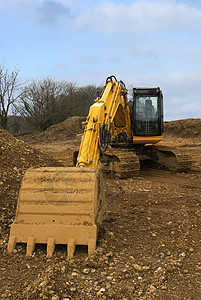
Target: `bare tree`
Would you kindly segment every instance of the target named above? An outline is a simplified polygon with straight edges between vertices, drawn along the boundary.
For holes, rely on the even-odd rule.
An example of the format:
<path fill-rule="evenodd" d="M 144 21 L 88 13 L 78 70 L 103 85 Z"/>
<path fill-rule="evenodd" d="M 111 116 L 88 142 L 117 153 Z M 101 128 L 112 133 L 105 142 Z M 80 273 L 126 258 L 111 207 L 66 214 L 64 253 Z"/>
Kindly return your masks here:
<path fill-rule="evenodd" d="M 64 81 L 60 82 L 55 81 L 50 78 L 47 78 L 43 80 L 33 81 L 28 85 L 24 87 L 22 95 L 20 99 L 20 103 L 18 107 L 18 110 L 23 117 L 32 125 L 34 129 L 39 130 L 44 130 L 50 126 L 56 123 L 63 121 L 67 116 L 67 110 L 70 108 L 73 101 L 72 97 L 69 96 L 69 94 L 73 94 L 75 87 L 73 84 Z M 67 97 L 70 97 L 69 106 L 67 108 Z"/>
<path fill-rule="evenodd" d="M 101 88 L 94 86 L 96 85 L 86 85 L 88 86 L 80 87 L 78 88 L 76 92 L 75 99 L 73 115 L 86 116 L 87 116 L 89 111 L 89 107 L 93 104 L 97 96 L 98 90 Z"/>
<path fill-rule="evenodd" d="M 97 87 L 93 85 L 89 85 L 84 87 L 78 87 L 73 83 L 65 81 L 59 82 L 49 78 L 43 80 L 33 81 L 28 85 L 23 88 L 23 92 L 18 105 L 18 113 L 29 122 L 34 130 L 39 131 L 44 130 L 54 124 L 64 121 L 66 118 L 74 116 L 86 116 L 89 110 L 89 106 L 93 103 L 97 95 Z"/>
<path fill-rule="evenodd" d="M 3 66 L 0 65 L 0 125 L 4 128 L 6 128 L 8 119 L 8 114 L 10 109 L 15 103 L 20 96 L 21 94 L 19 91 L 20 84 L 18 82 L 19 70 L 20 69 L 16 68 L 11 72 Z"/>

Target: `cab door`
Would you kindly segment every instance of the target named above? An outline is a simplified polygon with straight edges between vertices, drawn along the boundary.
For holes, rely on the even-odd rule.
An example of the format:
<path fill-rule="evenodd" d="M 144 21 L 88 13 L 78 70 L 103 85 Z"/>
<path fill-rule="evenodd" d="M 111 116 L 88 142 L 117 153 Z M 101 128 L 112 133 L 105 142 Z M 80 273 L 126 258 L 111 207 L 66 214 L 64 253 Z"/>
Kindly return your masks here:
<path fill-rule="evenodd" d="M 163 97 L 162 93 L 159 88 L 134 88 L 133 106 L 132 127 L 134 137 L 135 136 L 142 136 L 146 137 L 157 136 L 161 136 L 163 129 Z"/>

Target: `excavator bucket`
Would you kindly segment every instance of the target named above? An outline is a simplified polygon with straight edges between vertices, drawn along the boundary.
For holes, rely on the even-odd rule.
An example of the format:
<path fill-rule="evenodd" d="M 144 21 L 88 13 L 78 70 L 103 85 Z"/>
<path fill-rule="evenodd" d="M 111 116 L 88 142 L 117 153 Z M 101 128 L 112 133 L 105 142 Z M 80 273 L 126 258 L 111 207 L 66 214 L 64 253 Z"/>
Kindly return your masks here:
<path fill-rule="evenodd" d="M 53 167 L 43 167 L 41 168 L 31 169 L 27 170 L 23 180 L 19 196 L 15 221 L 11 226 L 9 242 L 8 243 L 8 252 L 10 253 L 14 250 L 16 243 L 27 243 L 27 250 L 26 255 L 31 256 L 34 250 L 36 243 L 43 243 L 47 244 L 47 257 L 51 257 L 54 251 L 56 244 L 67 244 L 68 257 L 72 257 L 74 253 L 76 245 L 88 245 L 88 254 L 95 252 L 97 235 L 99 226 L 106 216 L 106 208 L 103 184 L 100 168 Z"/>

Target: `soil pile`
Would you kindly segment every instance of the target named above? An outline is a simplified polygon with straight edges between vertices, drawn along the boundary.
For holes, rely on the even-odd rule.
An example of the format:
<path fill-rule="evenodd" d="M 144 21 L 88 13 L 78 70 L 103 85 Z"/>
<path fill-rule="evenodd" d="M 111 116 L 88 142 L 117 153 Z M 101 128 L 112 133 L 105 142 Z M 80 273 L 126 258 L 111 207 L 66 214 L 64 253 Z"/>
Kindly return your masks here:
<path fill-rule="evenodd" d="M 43 153 L 33 148 L 24 142 L 16 138 L 9 133 L 5 129 L 0 128 L 0 159 L 1 177 L 2 175 L 2 171 L 6 171 L 7 179 L 11 175 L 16 174 L 17 170 L 24 172 L 28 168 L 32 166 L 42 166 L 53 165 L 58 164 L 57 161 L 49 157 Z M 3 179 L 5 178 L 0 178 Z"/>
<path fill-rule="evenodd" d="M 86 117 L 75 116 L 70 118 L 69 118 L 62 122 L 58 124 L 54 125 L 50 127 L 45 131 L 34 137 L 38 141 L 63 141 L 71 139 L 75 139 L 78 134 L 82 134 L 82 122 L 86 120 Z M 201 138 L 201 119 L 182 119 L 184 120 L 169 121 L 164 122 L 164 137 L 173 136 L 184 139 L 189 138 Z"/>
<path fill-rule="evenodd" d="M 86 120 L 86 117 L 74 116 L 75 117 L 68 118 L 64 121 L 58 124 L 56 124 L 50 127 L 45 131 L 39 134 L 36 138 L 37 140 L 50 141 L 64 140 L 64 141 L 68 139 L 72 139 L 76 137 L 76 135 L 82 133 L 82 122 Z"/>
<path fill-rule="evenodd" d="M 167 135 L 174 135 L 183 138 L 201 138 L 201 119 L 184 119 L 182 120 L 178 120 L 174 121 L 164 122 L 164 134 Z"/>
<path fill-rule="evenodd" d="M 9 231 L 9 224 L 12 223 L 12 219 L 15 214 L 15 209 L 18 195 L 22 179 L 25 172 L 29 167 L 48 166 L 59 166 L 60 164 L 55 160 L 49 157 L 37 150 L 28 145 L 22 141 L 18 140 L 4 129 L 0 128 L 0 243 L 1 239 L 5 238 L 5 242 L 8 237 L 7 235 Z"/>
<path fill-rule="evenodd" d="M 83 132 L 83 128 L 82 124 L 87 118 L 79 116 L 75 116 L 69 118 L 62 122 L 54 125 L 50 127 L 45 131 L 39 134 L 35 135 L 26 135 L 19 137 L 23 140 L 29 143 L 45 142 L 54 142 L 72 140 L 77 138 Z M 201 119 L 183 119 L 185 120 L 168 121 L 164 122 L 164 132 L 163 137 L 166 141 L 170 140 L 174 140 L 174 143 L 180 143 L 187 139 L 191 139 L 192 141 L 196 142 L 201 139 Z"/>

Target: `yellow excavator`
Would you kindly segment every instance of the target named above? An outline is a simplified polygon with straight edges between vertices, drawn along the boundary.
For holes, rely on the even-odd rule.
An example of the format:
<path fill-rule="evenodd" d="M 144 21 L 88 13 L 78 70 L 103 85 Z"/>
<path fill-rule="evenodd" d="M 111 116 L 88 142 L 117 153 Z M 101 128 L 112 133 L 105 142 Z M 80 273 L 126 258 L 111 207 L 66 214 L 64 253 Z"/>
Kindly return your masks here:
<path fill-rule="evenodd" d="M 127 90 L 123 81 L 117 81 L 116 76 L 111 76 L 106 79 L 105 86 L 101 96 L 96 99 L 95 103 L 91 106 L 86 120 L 83 124 L 84 130 L 77 158 L 76 167 L 45 167 L 33 169 L 28 169 L 24 176 L 19 195 L 15 221 L 11 226 L 8 247 L 9 254 L 13 251 L 17 243 L 27 243 L 26 255 L 31 256 L 37 243 L 47 244 L 47 257 L 51 257 L 57 244 L 67 244 L 68 257 L 73 257 L 76 245 L 87 245 L 89 255 L 95 252 L 98 229 L 107 214 L 106 203 L 103 184 L 102 171 L 114 173 L 121 178 L 138 175 L 140 168 L 140 161 L 145 160 L 154 160 L 172 170 L 181 171 L 191 168 L 191 162 L 187 155 L 178 151 L 160 146 L 152 146 L 161 140 L 163 129 L 163 96 L 159 87 L 133 88 L 133 101 L 129 106 L 127 95 Z"/>

